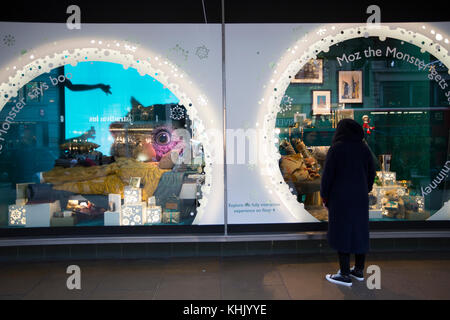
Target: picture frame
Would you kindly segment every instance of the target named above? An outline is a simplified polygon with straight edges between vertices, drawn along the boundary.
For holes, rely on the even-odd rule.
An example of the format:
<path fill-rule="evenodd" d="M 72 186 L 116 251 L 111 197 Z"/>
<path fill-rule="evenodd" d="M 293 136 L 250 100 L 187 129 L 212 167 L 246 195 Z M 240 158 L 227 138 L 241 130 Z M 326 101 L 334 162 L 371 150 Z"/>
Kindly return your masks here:
<path fill-rule="evenodd" d="M 361 70 L 355 70 L 351 71 L 338 71 L 338 103 L 363 103 L 363 75 Z"/>
<path fill-rule="evenodd" d="M 354 110 L 352 109 L 345 109 L 343 110 L 336 110 L 336 122 L 337 124 L 340 120 L 348 118 L 354 120 Z"/>
<path fill-rule="evenodd" d="M 314 84 L 323 84 L 323 59 L 312 59 L 306 63 L 297 73 L 291 80 L 291 83 Z"/>
<path fill-rule="evenodd" d="M 312 102 L 312 115 L 327 115 L 331 114 L 331 90 L 311 90 Z"/>
<path fill-rule="evenodd" d="M 306 113 L 300 113 L 296 112 L 294 115 L 294 123 L 299 123 L 299 126 L 303 126 L 307 116 Z"/>
<path fill-rule="evenodd" d="M 134 188 L 140 188 L 140 186 L 141 178 L 139 177 L 131 177 L 130 180 L 129 185 Z"/>

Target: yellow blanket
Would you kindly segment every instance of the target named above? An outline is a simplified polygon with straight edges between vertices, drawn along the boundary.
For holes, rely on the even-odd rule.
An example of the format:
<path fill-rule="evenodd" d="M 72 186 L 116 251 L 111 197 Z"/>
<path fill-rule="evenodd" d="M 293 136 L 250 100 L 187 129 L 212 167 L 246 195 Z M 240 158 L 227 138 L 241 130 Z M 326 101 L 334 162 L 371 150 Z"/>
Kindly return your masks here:
<path fill-rule="evenodd" d="M 128 185 L 131 177 L 141 177 L 141 182 L 143 185 L 143 200 L 145 201 L 152 196 L 157 187 L 162 174 L 171 170 L 160 169 L 157 162 L 150 162 L 146 163 L 128 158 L 118 158 L 115 163 L 101 166 L 64 168 L 56 167 L 49 171 L 42 174 L 46 183 L 53 183 L 54 189 L 68 191 L 81 194 L 101 194 L 106 195 L 110 193 L 119 193 L 123 195 L 124 186 Z"/>

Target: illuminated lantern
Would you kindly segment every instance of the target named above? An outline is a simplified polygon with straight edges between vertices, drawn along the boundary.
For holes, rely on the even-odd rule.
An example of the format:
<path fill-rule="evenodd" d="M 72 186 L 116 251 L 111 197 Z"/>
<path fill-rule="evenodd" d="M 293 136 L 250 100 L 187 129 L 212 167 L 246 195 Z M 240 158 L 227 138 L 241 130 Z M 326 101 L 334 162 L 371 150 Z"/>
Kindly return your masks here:
<path fill-rule="evenodd" d="M 121 216 L 121 225 L 127 226 L 142 225 L 146 222 L 146 214 L 145 216 L 146 209 L 146 205 L 145 201 L 140 203 L 126 204 L 122 207 Z"/>
<path fill-rule="evenodd" d="M 124 189 L 124 204 L 138 204 L 141 202 L 142 196 L 142 189 L 128 186 L 127 185 Z"/>
<path fill-rule="evenodd" d="M 26 226 L 26 210 L 25 206 L 11 205 L 9 206 L 8 219 L 8 226 Z"/>

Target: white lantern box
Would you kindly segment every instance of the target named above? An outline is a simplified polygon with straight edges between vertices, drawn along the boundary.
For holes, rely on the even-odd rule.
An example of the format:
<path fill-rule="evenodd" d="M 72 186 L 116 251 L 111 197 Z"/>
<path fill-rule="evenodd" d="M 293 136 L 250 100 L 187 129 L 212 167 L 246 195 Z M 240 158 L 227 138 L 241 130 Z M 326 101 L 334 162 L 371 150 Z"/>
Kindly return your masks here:
<path fill-rule="evenodd" d="M 109 194 L 108 197 L 109 211 L 112 212 L 116 212 L 120 213 L 121 209 L 121 195 L 119 194 Z"/>
<path fill-rule="evenodd" d="M 129 186 L 125 186 L 124 191 L 124 204 L 140 204 L 142 200 L 142 189 Z"/>
<path fill-rule="evenodd" d="M 26 210 L 25 206 L 19 205 L 11 205 L 9 206 L 8 215 L 8 226 L 26 226 Z"/>
<path fill-rule="evenodd" d="M 130 226 L 137 225 L 142 225 L 146 223 L 146 206 L 147 208 L 145 201 L 140 203 L 126 204 L 122 206 L 121 217 L 121 225 L 126 225 L 124 226 L 132 225 Z"/>
<path fill-rule="evenodd" d="M 153 224 L 157 224 L 161 223 L 162 214 L 162 210 L 161 206 L 152 205 L 152 206 L 147 207 L 146 214 L 146 223 Z"/>
<path fill-rule="evenodd" d="M 396 183 L 396 172 L 384 171 L 377 171 L 376 174 L 378 176 L 379 180 L 383 182 L 385 186 L 389 186 L 397 184 Z"/>
<path fill-rule="evenodd" d="M 55 212 L 60 212 L 61 208 L 59 200 L 52 203 L 32 204 L 21 206 L 13 205 L 9 207 L 9 220 L 8 218 L 9 225 L 24 225 L 27 227 L 50 227 L 50 220 Z"/>
<path fill-rule="evenodd" d="M 382 212 L 382 210 L 371 209 L 370 211 L 369 209 L 369 219 L 381 219 L 383 217 Z"/>
<path fill-rule="evenodd" d="M 26 227 L 50 227 L 50 220 L 54 213 L 61 211 L 60 201 L 58 200 L 52 203 L 32 204 L 25 206 L 27 213 L 27 220 Z"/>
<path fill-rule="evenodd" d="M 104 225 L 107 226 L 120 226 L 121 219 L 120 218 L 120 212 L 115 211 L 115 212 L 110 211 L 106 211 L 104 214 Z"/>

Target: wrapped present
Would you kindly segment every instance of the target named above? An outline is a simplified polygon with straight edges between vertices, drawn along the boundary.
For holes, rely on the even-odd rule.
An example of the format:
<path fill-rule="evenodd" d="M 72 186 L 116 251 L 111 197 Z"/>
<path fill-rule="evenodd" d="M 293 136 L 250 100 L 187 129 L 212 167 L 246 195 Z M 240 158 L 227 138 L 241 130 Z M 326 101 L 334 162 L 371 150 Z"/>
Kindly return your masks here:
<path fill-rule="evenodd" d="M 161 206 L 152 205 L 147 207 L 146 218 L 146 223 L 154 224 L 161 223 L 162 217 L 162 210 Z"/>
<path fill-rule="evenodd" d="M 108 211 L 112 212 L 116 212 L 120 213 L 121 209 L 121 195 L 119 194 L 108 194 L 108 201 L 109 209 Z"/>
<path fill-rule="evenodd" d="M 171 196 L 169 197 L 168 197 L 164 206 L 166 210 L 172 210 L 176 211 L 179 210 L 180 205 L 179 202 L 179 198 L 176 196 Z"/>
<path fill-rule="evenodd" d="M 162 223 L 171 224 L 175 224 L 180 223 L 180 213 L 179 211 L 171 210 L 166 210 L 163 212 L 162 219 Z"/>
<path fill-rule="evenodd" d="M 124 204 L 139 204 L 142 200 L 142 189 L 129 186 L 125 186 L 124 189 Z"/>
<path fill-rule="evenodd" d="M 151 206 L 155 206 L 156 204 L 156 198 L 157 197 L 153 196 L 149 198 L 148 199 L 148 205 Z"/>
<path fill-rule="evenodd" d="M 104 226 L 119 226 L 121 225 L 120 212 L 116 211 L 106 211 L 104 214 Z"/>
<path fill-rule="evenodd" d="M 126 204 L 122 206 L 121 217 L 121 225 L 141 225 L 145 223 L 146 214 L 146 205 L 145 201 L 140 203 Z"/>
<path fill-rule="evenodd" d="M 8 208 L 8 226 L 26 226 L 26 208 L 25 206 L 15 205 L 10 205 Z"/>
<path fill-rule="evenodd" d="M 28 204 L 22 207 L 24 209 L 24 213 L 26 217 L 26 227 L 50 227 L 50 220 L 54 215 L 56 213 L 61 211 L 60 201 L 58 199 L 57 201 L 48 203 Z"/>
<path fill-rule="evenodd" d="M 375 210 L 369 210 L 369 219 L 381 219 L 382 217 L 382 212 L 383 211 L 379 210 L 373 209 Z"/>
<path fill-rule="evenodd" d="M 385 186 L 395 185 L 396 183 L 396 172 L 384 171 L 377 171 L 376 174 L 378 178 L 382 183 Z"/>

